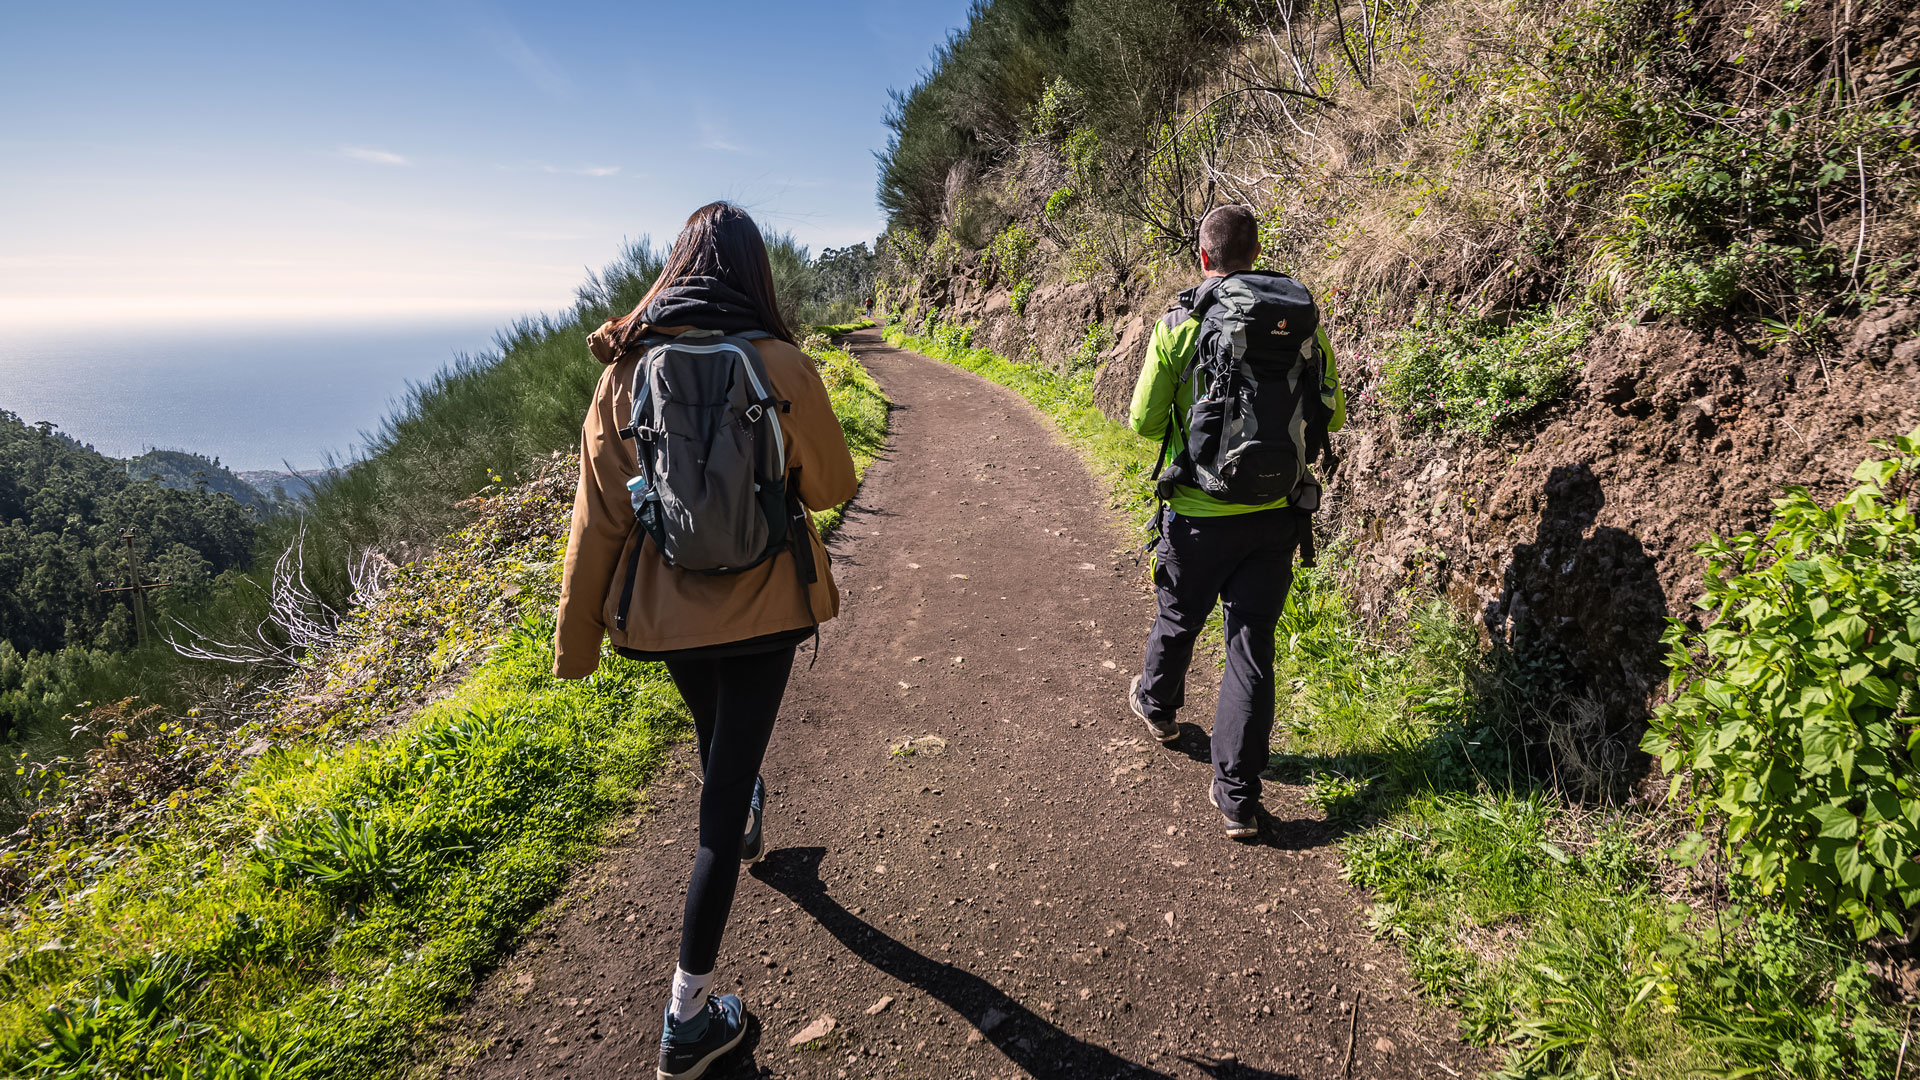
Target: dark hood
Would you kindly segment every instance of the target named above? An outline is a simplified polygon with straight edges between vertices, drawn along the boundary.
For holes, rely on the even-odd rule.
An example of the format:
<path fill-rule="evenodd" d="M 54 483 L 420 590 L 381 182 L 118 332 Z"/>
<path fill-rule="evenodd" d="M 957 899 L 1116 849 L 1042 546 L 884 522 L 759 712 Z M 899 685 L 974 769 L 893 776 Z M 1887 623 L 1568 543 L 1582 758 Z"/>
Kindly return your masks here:
<path fill-rule="evenodd" d="M 689 328 L 718 331 L 731 334 L 749 330 L 764 330 L 761 319 L 745 294 L 718 278 L 705 276 L 689 276 L 660 291 L 638 320 L 649 328 Z"/>

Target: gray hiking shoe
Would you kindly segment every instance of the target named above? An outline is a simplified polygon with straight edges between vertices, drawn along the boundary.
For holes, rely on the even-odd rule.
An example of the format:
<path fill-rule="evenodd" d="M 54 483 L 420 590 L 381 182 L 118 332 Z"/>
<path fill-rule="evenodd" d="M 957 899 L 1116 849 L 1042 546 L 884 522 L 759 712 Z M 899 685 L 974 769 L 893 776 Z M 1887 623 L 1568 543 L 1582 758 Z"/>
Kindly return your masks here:
<path fill-rule="evenodd" d="M 766 796 L 763 780 L 756 776 L 756 782 L 751 796 L 749 821 L 741 843 L 741 859 L 743 864 L 751 866 L 764 858 L 767 852 L 764 829 L 764 815 Z"/>
<path fill-rule="evenodd" d="M 705 1075 L 715 1062 L 738 1046 L 746 1033 L 746 1013 L 740 998 L 731 994 L 711 996 L 702 1010 L 686 1021 L 675 1021 L 669 1006 L 664 1019 L 660 1052 L 656 1080 L 694 1080 Z"/>
<path fill-rule="evenodd" d="M 1128 695 L 1130 710 L 1143 721 L 1154 738 L 1164 744 L 1171 744 L 1180 738 L 1180 728 L 1176 721 L 1156 721 L 1149 716 L 1140 698 L 1140 676 L 1136 675 L 1131 682 Z"/>
<path fill-rule="evenodd" d="M 1220 804 L 1212 782 L 1209 781 L 1208 801 L 1221 815 L 1226 836 L 1233 839 L 1241 840 L 1255 838 L 1259 833 L 1259 826 L 1257 816 L 1251 814 L 1245 819 L 1236 818 L 1227 812 Z"/>

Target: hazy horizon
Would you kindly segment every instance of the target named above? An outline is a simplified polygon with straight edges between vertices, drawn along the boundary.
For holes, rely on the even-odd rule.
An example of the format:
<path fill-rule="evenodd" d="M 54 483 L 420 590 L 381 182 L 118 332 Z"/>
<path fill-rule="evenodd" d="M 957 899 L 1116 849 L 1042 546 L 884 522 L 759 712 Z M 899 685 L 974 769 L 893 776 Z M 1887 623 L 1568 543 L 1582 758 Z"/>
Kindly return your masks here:
<path fill-rule="evenodd" d="M 0 48 L 0 221 L 0 334 L 53 327 L 372 322 L 511 317 L 564 308 L 587 271 L 605 266 L 629 239 L 670 240 L 688 211 L 713 198 L 731 198 L 814 249 L 873 240 L 880 230 L 872 154 L 886 145 L 886 90 L 912 86 L 933 48 L 966 19 L 967 0 L 907 5 L 861 0 L 805 5 L 753 1 L 730 9 L 724 49 L 685 47 L 684 42 L 717 42 L 706 12 L 681 5 L 483 3 L 449 0 L 408 7 L 361 3 L 298 7 L 195 2 L 158 8 L 123 2 L 12 9 Z"/>
<path fill-rule="evenodd" d="M 461 355 L 485 356 L 508 321 L 479 318 L 340 322 L 305 325 L 256 321 L 213 326 L 171 325 L 0 334 L 0 408 L 29 423 L 50 422 L 65 434 L 111 457 L 129 458 L 151 449 L 183 450 L 218 459 L 230 470 L 305 470 L 352 457 L 413 384 L 430 378 Z"/>

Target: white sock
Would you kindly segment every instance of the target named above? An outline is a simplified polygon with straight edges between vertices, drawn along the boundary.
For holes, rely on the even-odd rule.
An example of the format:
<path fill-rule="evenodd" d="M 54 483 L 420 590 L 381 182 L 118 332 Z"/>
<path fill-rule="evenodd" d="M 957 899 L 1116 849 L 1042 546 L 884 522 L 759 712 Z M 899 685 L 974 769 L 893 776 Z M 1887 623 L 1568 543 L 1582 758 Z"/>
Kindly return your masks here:
<path fill-rule="evenodd" d="M 684 1022 L 694 1017 L 704 1008 L 709 995 L 709 989 L 714 977 L 713 971 L 700 975 L 693 975 L 676 966 L 672 983 L 671 1011 L 676 1022 Z"/>

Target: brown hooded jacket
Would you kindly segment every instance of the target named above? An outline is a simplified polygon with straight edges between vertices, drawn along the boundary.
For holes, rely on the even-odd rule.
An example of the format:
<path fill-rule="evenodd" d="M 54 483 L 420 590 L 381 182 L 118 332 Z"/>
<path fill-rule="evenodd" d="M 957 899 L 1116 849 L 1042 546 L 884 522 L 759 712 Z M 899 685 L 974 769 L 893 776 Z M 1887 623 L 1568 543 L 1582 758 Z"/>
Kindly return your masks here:
<path fill-rule="evenodd" d="M 835 617 L 840 602 L 824 545 L 809 524 L 809 538 L 819 579 L 804 591 L 790 551 L 738 574 L 706 575 L 669 567 L 650 542 L 641 549 L 626 629 L 614 625 L 633 545 L 646 538 L 634 519 L 626 483 L 640 472 L 636 445 L 617 434 L 631 411 L 631 385 L 641 350 L 617 351 L 612 322 L 589 335 L 589 347 L 605 367 L 582 428 L 581 466 L 557 615 L 555 675 L 579 679 L 595 672 L 605 636 L 616 646 L 646 652 L 666 652 L 745 640 L 801 629 Z M 788 476 L 802 504 L 817 511 L 840 505 L 856 493 L 854 465 L 814 361 L 789 343 L 771 338 L 756 341 L 775 397 L 791 405 L 779 418 L 786 444 Z M 648 328 L 657 333 L 676 333 L 685 328 Z"/>

